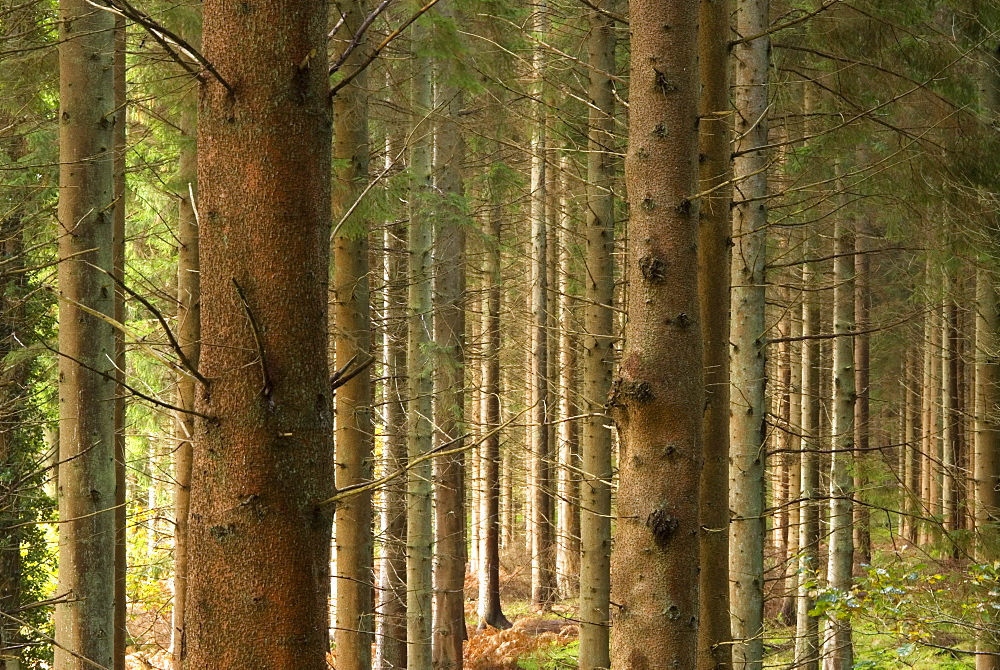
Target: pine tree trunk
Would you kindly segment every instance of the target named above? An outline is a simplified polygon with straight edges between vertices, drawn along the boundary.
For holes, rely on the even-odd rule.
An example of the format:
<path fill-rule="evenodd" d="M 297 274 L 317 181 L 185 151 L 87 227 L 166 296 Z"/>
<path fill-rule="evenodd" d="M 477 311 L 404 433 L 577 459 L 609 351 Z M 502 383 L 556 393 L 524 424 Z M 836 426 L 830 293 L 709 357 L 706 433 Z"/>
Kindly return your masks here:
<path fill-rule="evenodd" d="M 427 56 L 414 54 L 412 58 L 411 111 L 415 120 L 410 152 L 410 220 L 408 232 L 409 264 L 408 317 L 408 378 L 407 449 L 411 467 L 407 479 L 407 662 L 408 670 L 426 670 L 432 666 L 432 525 L 433 513 L 431 493 L 432 465 L 428 459 L 415 465 L 414 460 L 427 454 L 432 448 L 432 403 L 434 363 L 431 350 L 432 314 L 432 222 L 428 205 L 432 196 L 431 169 L 431 126 L 425 119 L 432 109 L 431 65 Z M 430 37 L 427 28 L 419 22 L 412 27 L 411 40 L 414 47 Z"/>
<path fill-rule="evenodd" d="M 796 616 L 795 665 L 803 670 L 819 670 L 819 657 L 818 618 L 809 614 L 815 607 L 814 593 L 819 576 L 820 464 L 819 460 L 820 410 L 820 345 L 818 340 L 809 338 L 818 334 L 820 322 L 820 310 L 816 295 L 816 271 L 811 263 L 804 263 L 802 270 L 803 301 L 802 309 L 801 386 L 801 420 L 802 450 L 800 459 L 801 481 L 800 500 L 800 521 L 798 573 L 799 577 Z M 804 255 L 808 258 L 811 254 L 811 245 L 807 245 Z"/>
<path fill-rule="evenodd" d="M 612 633 L 612 666 L 617 668 L 694 670 L 698 661 L 699 481 L 702 459 L 701 425 L 705 401 L 698 287 L 698 203 L 689 199 L 698 190 L 698 152 L 696 128 L 699 83 L 696 4 L 679 0 L 636 0 L 630 7 L 631 46 L 629 144 L 626 159 L 626 186 L 630 197 L 629 246 L 625 271 L 629 286 L 624 351 L 609 401 L 621 441 L 616 539 L 612 559 L 615 617 Z"/>
<path fill-rule="evenodd" d="M 854 421 L 855 447 L 854 489 L 856 497 L 863 497 L 867 488 L 866 464 L 871 461 L 870 448 L 870 391 L 869 387 L 870 369 L 870 339 L 868 334 L 871 306 L 869 236 L 860 233 L 856 240 L 856 254 L 854 258 L 855 286 L 854 300 L 856 329 L 860 332 L 854 339 L 855 373 L 855 385 L 857 396 Z M 855 548 L 854 560 L 856 564 L 871 565 L 872 555 L 869 506 L 863 504 L 854 505 L 853 540 Z"/>
<path fill-rule="evenodd" d="M 1000 345 L 997 338 L 1000 331 L 1000 310 L 994 275 L 980 268 L 976 278 L 977 303 L 976 336 L 976 397 L 975 486 L 976 560 L 981 563 L 995 561 L 999 555 L 996 529 L 1000 519 L 1000 428 L 997 423 L 998 390 L 1000 386 L 1000 366 L 997 356 Z M 1000 646 L 996 635 L 984 629 L 977 639 L 977 651 L 991 653 L 976 655 L 976 670 L 996 670 L 1000 665 Z"/>
<path fill-rule="evenodd" d="M 114 410 L 116 390 L 114 327 L 94 313 L 113 318 L 115 286 L 112 280 L 114 228 L 114 17 L 82 0 L 60 0 L 60 168 L 58 285 L 59 289 L 59 393 L 60 397 L 59 514 L 59 568 L 57 590 L 63 599 L 56 605 L 54 667 L 58 670 L 77 670 L 87 667 L 85 659 L 109 668 L 114 667 L 116 555 L 115 513 L 111 512 L 117 501 Z"/>
<path fill-rule="evenodd" d="M 128 633 L 126 626 L 127 612 L 127 529 L 126 438 L 125 434 L 127 395 L 124 387 L 126 364 L 125 333 L 117 327 L 114 332 L 115 342 L 115 366 L 118 385 L 114 403 L 115 467 L 115 523 L 114 670 L 124 670 Z M 126 320 L 125 293 L 121 286 L 125 279 L 126 218 L 127 186 L 126 182 L 127 124 L 127 108 L 126 21 L 124 17 L 115 15 L 114 89 L 115 101 L 114 128 L 114 212 L 112 262 L 113 272 L 119 285 L 115 287 L 114 316 L 117 323 L 124 324 Z"/>
<path fill-rule="evenodd" d="M 765 316 L 766 195 L 767 153 L 759 148 L 767 145 L 767 72 L 769 63 L 768 8 L 767 0 L 737 0 L 736 34 L 744 37 L 765 35 L 734 46 L 735 72 L 736 143 L 732 267 L 732 352 L 731 361 L 732 397 L 731 413 L 730 506 L 733 514 L 730 539 L 731 604 L 734 666 L 741 670 L 760 670 L 763 651 L 763 566 L 765 481 L 764 468 L 766 357 Z"/>
<path fill-rule="evenodd" d="M 406 232 L 404 224 L 396 222 L 386 226 L 384 237 L 385 256 L 386 322 L 384 337 L 385 415 L 383 473 L 389 474 L 401 471 L 407 463 L 406 440 L 406 378 L 407 370 L 406 347 L 407 330 L 406 301 L 407 284 L 406 269 Z M 379 617 L 377 622 L 375 667 L 379 670 L 402 670 L 406 665 L 406 494 L 405 477 L 398 477 L 385 487 L 381 527 L 383 540 L 379 574 Z M 394 154 L 390 146 L 387 161 Z"/>
<path fill-rule="evenodd" d="M 727 670 L 732 663 L 728 560 L 729 550 L 729 423 L 730 401 L 729 366 L 730 282 L 732 217 L 730 206 L 733 191 L 725 185 L 732 175 L 729 42 L 731 37 L 731 0 L 701 0 L 700 7 L 699 65 L 701 69 L 700 132 L 700 187 L 702 191 L 715 190 L 702 200 L 700 212 L 699 245 L 700 312 L 703 342 L 706 401 L 703 419 L 704 465 L 701 475 L 701 546 L 699 640 L 698 670 Z"/>
<path fill-rule="evenodd" d="M 546 108 L 540 100 L 535 105 L 531 146 L 531 212 L 530 303 L 531 321 L 530 332 L 530 375 L 528 404 L 530 408 L 530 440 L 529 489 L 531 500 L 530 538 L 531 574 L 531 607 L 543 611 L 550 608 L 555 596 L 551 480 L 551 461 L 548 359 L 548 240 L 549 234 L 546 208 L 547 202 L 547 149 Z M 532 65 L 536 98 L 541 96 L 545 67 L 543 46 L 534 49 Z M 536 34 L 545 35 L 548 29 L 547 6 L 543 0 L 535 9 L 534 28 Z"/>
<path fill-rule="evenodd" d="M 834 326 L 832 443 L 830 484 L 830 528 L 828 574 L 829 587 L 847 595 L 852 585 L 853 558 L 852 509 L 853 484 L 851 459 L 854 448 L 854 419 L 856 396 L 853 332 L 855 328 L 854 305 L 854 237 L 853 222 L 841 216 L 836 219 L 834 231 L 835 254 L 834 267 Z M 853 648 L 850 621 L 834 617 L 829 620 L 829 630 L 824 651 L 824 670 L 850 670 L 853 666 Z"/>
<path fill-rule="evenodd" d="M 331 207 L 333 224 L 339 228 L 332 241 L 332 294 L 333 308 L 331 330 L 334 371 L 366 363 L 372 357 L 368 225 L 364 205 L 354 204 L 367 186 L 369 171 L 369 145 L 367 76 L 363 71 L 334 97 L 334 133 L 333 156 L 336 165 Z M 372 670 L 371 650 L 374 633 L 374 553 L 372 493 L 368 491 L 358 493 L 338 503 L 335 514 L 336 592 L 334 637 L 339 670 Z M 337 389 L 334 400 L 336 484 L 338 490 L 371 482 L 373 454 L 372 387 L 370 373 L 366 370 Z M 353 0 L 337 5 L 345 23 L 330 42 L 335 55 L 348 47 L 368 12 L 364 0 Z M 365 58 L 366 42 L 365 37 L 344 63 L 347 68 L 359 67 Z"/>
<path fill-rule="evenodd" d="M 997 406 L 1000 401 L 1000 301 L 997 294 L 996 276 L 981 268 L 976 274 L 976 323 L 975 387 L 974 498 L 973 511 L 976 531 L 975 558 L 981 563 L 996 561 L 1000 556 L 997 528 L 1000 523 L 1000 425 L 998 425 Z M 982 94 L 984 105 L 994 122 L 1000 114 L 1000 50 L 995 49 L 982 55 Z M 976 650 L 982 652 L 992 652 L 992 655 L 980 654 L 976 656 L 976 670 L 1000 670 L 1000 640 L 996 634 L 990 635 L 985 631 L 978 636 Z"/>
<path fill-rule="evenodd" d="M 616 41 L 613 20 L 596 10 L 589 14 L 591 30 L 587 48 L 590 68 L 589 94 L 592 104 L 589 114 L 587 180 L 585 284 L 584 333 L 580 410 L 583 415 L 580 440 L 581 464 L 580 499 L 580 649 L 578 665 L 581 670 L 602 670 L 610 667 L 609 624 L 611 525 L 612 436 L 606 416 L 606 404 L 611 385 L 614 325 L 612 306 L 614 299 L 614 198 L 612 190 L 614 173 L 614 83 L 609 75 L 614 69 Z M 610 6 L 609 0 L 604 0 L 602 7 Z"/>
<path fill-rule="evenodd" d="M 489 235 L 486 241 L 486 257 L 485 280 L 488 284 L 485 308 L 483 366 L 483 406 L 482 427 L 484 434 L 481 449 L 481 478 L 480 553 L 478 606 L 479 630 L 488 626 L 500 629 L 510 628 L 510 623 L 502 612 L 500 598 L 499 567 L 500 440 L 500 359 L 501 337 L 500 325 L 501 275 L 500 244 L 502 207 L 501 200 L 496 193 L 491 193 L 492 202 L 488 213 Z"/>
<path fill-rule="evenodd" d="M 920 472 L 921 476 L 918 500 L 920 501 L 920 515 L 923 520 L 919 522 L 918 544 L 927 545 L 933 536 L 933 480 L 937 467 L 932 457 L 936 438 L 935 407 L 934 370 L 935 352 L 938 346 L 936 338 L 939 332 L 935 325 L 936 321 L 935 316 L 936 310 L 932 307 L 928 307 L 924 319 L 921 416 L 922 430 L 920 452 L 921 463 Z M 925 279 L 926 289 L 930 290 L 933 281 L 931 260 L 928 256 Z"/>
<path fill-rule="evenodd" d="M 198 230 L 194 198 L 197 174 L 197 156 L 195 142 L 187 142 L 182 147 L 178 171 L 180 190 L 178 194 L 178 229 L 177 340 L 191 364 L 197 367 L 200 353 L 200 316 Z M 188 559 L 189 553 L 188 531 L 192 466 L 193 440 L 195 428 L 194 414 L 177 412 L 175 424 L 175 437 L 177 444 L 175 455 L 174 486 L 174 576 L 171 651 L 174 670 L 182 670 L 185 657 L 185 621 L 187 614 Z M 189 411 L 195 408 L 196 381 L 189 372 L 184 372 L 177 377 L 178 407 Z M 185 135 L 197 132 L 186 124 Z"/>
<path fill-rule="evenodd" d="M 332 432 L 327 323 L 330 216 L 330 113 L 328 95 L 326 3 L 300 0 L 264 0 L 253 5 L 210 0 L 204 2 L 203 53 L 231 87 L 207 73 L 201 94 L 198 134 L 202 343 L 200 370 L 210 384 L 198 391 L 189 537 L 189 582 L 187 667 L 220 670 L 293 667 L 299 670 L 325 670 L 328 636 L 329 551 L 332 510 L 322 505 L 333 493 Z"/>
<path fill-rule="evenodd" d="M 560 161 L 556 186 L 555 238 L 553 248 L 559 263 L 552 263 L 555 269 L 554 296 L 556 300 L 554 336 L 556 340 L 556 377 L 558 381 L 555 394 L 557 409 L 555 438 L 557 465 L 556 497 L 557 503 L 556 564 L 557 596 L 562 599 L 576 598 L 579 592 L 580 550 L 579 536 L 578 445 L 578 421 L 572 417 L 577 416 L 576 355 L 577 343 L 574 315 L 575 296 L 571 294 L 570 276 L 574 276 L 571 248 L 574 233 L 568 193 L 569 187 L 567 173 L 568 161 L 564 155 Z"/>
<path fill-rule="evenodd" d="M 460 436 L 464 432 L 465 340 L 466 244 L 465 231 L 468 226 L 462 204 L 464 185 L 461 172 L 465 159 L 465 144 L 457 122 L 464 100 L 459 89 L 444 84 L 439 91 L 441 115 L 435 130 L 436 191 L 443 198 L 436 213 L 435 272 L 437 311 L 434 321 L 436 346 L 439 353 L 437 368 L 435 403 L 436 429 L 447 444 L 443 454 L 435 459 L 435 526 L 437 559 L 435 569 L 435 620 L 433 650 L 434 670 L 462 670 L 462 643 L 467 638 L 464 619 L 464 581 L 466 570 L 465 507 L 464 502 L 465 455 L 460 450 L 464 443 Z M 442 64 L 442 80 L 448 81 L 448 62 Z"/>

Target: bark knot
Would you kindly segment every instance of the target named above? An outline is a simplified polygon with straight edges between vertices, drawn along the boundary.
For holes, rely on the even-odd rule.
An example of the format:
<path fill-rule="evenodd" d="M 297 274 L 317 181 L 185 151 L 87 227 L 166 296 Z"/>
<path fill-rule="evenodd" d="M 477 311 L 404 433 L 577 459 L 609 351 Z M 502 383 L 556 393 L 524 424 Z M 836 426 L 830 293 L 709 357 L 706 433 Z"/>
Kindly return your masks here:
<path fill-rule="evenodd" d="M 662 258 L 651 256 L 645 256 L 639 259 L 639 269 L 644 279 L 649 282 L 655 284 L 660 284 L 666 282 L 667 268 L 667 262 Z"/>
<path fill-rule="evenodd" d="M 650 402 L 656 398 L 649 384 L 644 381 L 626 381 L 622 379 L 618 379 L 614 382 L 611 394 L 612 404 L 621 404 L 617 401 L 622 400 L 631 401 L 640 404 L 645 404 Z"/>
<path fill-rule="evenodd" d="M 665 508 L 659 507 L 649 514 L 646 520 L 646 525 L 651 531 L 657 545 L 661 548 L 666 548 L 671 538 L 676 532 L 679 526 L 679 522 L 675 517 L 671 516 Z"/>

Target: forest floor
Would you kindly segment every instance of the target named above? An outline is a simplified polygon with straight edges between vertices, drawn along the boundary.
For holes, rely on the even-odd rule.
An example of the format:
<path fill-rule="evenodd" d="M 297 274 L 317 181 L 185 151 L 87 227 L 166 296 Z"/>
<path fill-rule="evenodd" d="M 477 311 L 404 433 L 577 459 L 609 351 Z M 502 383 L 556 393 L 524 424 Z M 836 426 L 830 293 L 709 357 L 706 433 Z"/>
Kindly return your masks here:
<path fill-rule="evenodd" d="M 814 594 L 826 616 L 850 616 L 854 630 L 856 670 L 974 670 L 975 662 L 973 632 L 990 618 L 989 610 L 1000 610 L 1000 565 L 975 566 L 971 561 L 937 557 L 945 552 L 889 545 L 877 551 L 871 565 L 857 567 L 855 589 L 844 595 L 817 588 Z M 526 569 L 501 570 L 503 612 L 514 625 L 510 630 L 477 630 L 476 602 L 477 584 L 472 575 L 467 578 L 466 593 L 474 596 L 466 602 L 466 620 L 469 637 L 464 651 L 465 670 L 563 670 L 576 667 L 578 640 L 575 600 L 557 602 L 550 611 L 539 613 L 530 611 Z M 764 668 L 787 668 L 792 664 L 794 628 L 777 623 L 777 593 L 771 593 L 769 599 Z M 127 670 L 167 670 L 170 666 L 167 656 L 154 641 L 128 657 Z M 145 620 L 146 636 L 158 638 L 165 626 L 150 620 L 163 618 L 166 606 L 135 621 Z M 769 579 L 769 583 L 777 589 L 778 580 Z"/>

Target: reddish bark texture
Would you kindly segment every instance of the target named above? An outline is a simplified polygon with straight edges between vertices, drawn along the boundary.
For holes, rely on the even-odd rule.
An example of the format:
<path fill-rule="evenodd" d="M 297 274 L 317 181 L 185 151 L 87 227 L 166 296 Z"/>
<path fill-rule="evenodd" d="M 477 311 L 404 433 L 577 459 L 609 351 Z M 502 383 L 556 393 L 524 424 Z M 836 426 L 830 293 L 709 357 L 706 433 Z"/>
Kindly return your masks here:
<path fill-rule="evenodd" d="M 203 88 L 199 122 L 200 246 L 203 315 L 201 369 L 211 385 L 200 390 L 196 410 L 213 418 L 199 420 L 196 431 L 190 524 L 189 611 L 186 668 L 288 668 L 324 670 L 328 638 L 326 603 L 331 513 L 317 504 L 332 493 L 331 420 L 327 358 L 327 281 L 330 203 L 330 125 L 326 65 L 326 3 L 301 0 L 206 1 L 204 5 L 204 53 L 233 90 L 209 75 Z"/>

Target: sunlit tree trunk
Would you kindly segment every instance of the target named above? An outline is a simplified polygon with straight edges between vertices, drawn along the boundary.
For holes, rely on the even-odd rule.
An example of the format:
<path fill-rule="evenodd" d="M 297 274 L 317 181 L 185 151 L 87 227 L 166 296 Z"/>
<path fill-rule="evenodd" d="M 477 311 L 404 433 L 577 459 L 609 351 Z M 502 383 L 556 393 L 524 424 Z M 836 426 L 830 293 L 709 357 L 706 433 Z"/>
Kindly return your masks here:
<path fill-rule="evenodd" d="M 530 306 L 531 318 L 529 394 L 530 437 L 529 492 L 531 499 L 530 539 L 531 573 L 531 607 L 544 611 L 551 606 L 555 593 L 553 542 L 553 510 L 551 490 L 551 451 L 549 423 L 548 325 L 548 240 L 549 234 L 546 208 L 547 202 L 547 149 L 546 108 L 540 99 L 545 69 L 545 49 L 539 45 L 534 51 L 532 62 L 535 95 L 540 98 L 535 104 L 532 122 L 531 159 L 531 209 Z M 545 35 L 548 29 L 547 4 L 543 1 L 534 10 L 533 26 L 537 35 Z"/>
<path fill-rule="evenodd" d="M 584 417 L 581 427 L 580 536 L 580 670 L 601 670 L 610 667 L 609 622 L 611 522 L 612 437 L 606 415 L 606 402 L 611 385 L 614 321 L 612 306 L 614 299 L 613 253 L 614 247 L 614 198 L 612 190 L 614 173 L 614 83 L 610 76 L 615 64 L 615 26 L 609 17 L 595 10 L 588 15 L 591 29 L 588 47 L 590 70 L 589 95 L 592 105 L 589 111 L 586 218 L 585 230 L 586 242 L 584 297 L 584 332 L 580 410 Z M 601 7 L 610 6 L 611 2 L 605 0 Z"/>
<path fill-rule="evenodd" d="M 557 287 L 558 305 L 556 312 L 558 320 L 558 386 L 557 399 L 559 420 L 556 436 L 558 471 L 556 492 L 558 533 L 556 571 L 559 598 L 577 598 L 579 589 L 580 555 L 580 524 L 578 445 L 578 420 L 571 418 L 578 414 L 577 357 L 578 339 L 575 333 L 575 297 L 571 294 L 570 277 L 574 275 L 571 245 L 574 240 L 573 220 L 569 211 L 568 190 L 569 186 L 565 172 L 567 161 L 563 159 L 560 167 L 558 224 L 556 228 L 558 257 Z"/>
<path fill-rule="evenodd" d="M 114 668 L 115 630 L 115 569 L 116 555 L 115 512 L 117 484 L 115 458 L 116 347 L 114 329 L 104 318 L 114 318 L 115 286 L 110 275 L 113 271 L 114 193 L 113 131 L 115 115 L 114 64 L 114 16 L 82 0 L 61 0 L 59 28 L 60 91 L 58 240 L 60 444 L 58 498 L 60 518 L 58 592 L 62 598 L 56 606 L 54 666 L 57 670 L 81 670 L 91 663 Z"/>
<path fill-rule="evenodd" d="M 853 331 L 855 327 L 854 304 L 854 223 L 841 213 L 837 217 L 834 228 L 834 324 L 833 383 L 832 446 L 830 480 L 830 526 L 828 580 L 830 587 L 844 594 L 850 591 L 852 584 L 853 558 L 852 511 L 853 480 L 851 459 L 854 446 L 854 418 L 856 397 Z M 829 620 L 829 630 L 824 651 L 824 670 L 850 670 L 853 666 L 853 650 L 850 621 L 834 617 Z M 843 188 L 838 179 L 838 188 Z"/>
<path fill-rule="evenodd" d="M 802 269 L 803 302 L 802 307 L 801 385 L 801 421 L 802 449 L 800 459 L 800 528 L 798 550 L 798 591 L 796 613 L 795 665 L 803 670 L 819 670 L 818 618 L 809 613 L 815 608 L 814 592 L 817 584 L 819 567 L 820 466 L 819 462 L 820 400 L 820 343 L 812 337 L 817 335 L 820 322 L 820 307 L 816 297 L 817 274 L 812 263 L 804 263 Z M 806 244 L 805 257 L 810 257 L 812 245 Z"/>
<path fill-rule="evenodd" d="M 667 668 L 693 670 L 697 665 L 700 470 L 703 462 L 701 432 L 705 398 L 698 288 L 698 202 L 690 200 L 698 187 L 698 86 L 697 4 L 680 0 L 635 0 L 630 7 L 631 48 L 629 138 L 625 173 L 630 202 L 629 241 L 625 273 L 629 284 L 624 348 L 617 378 L 613 383 L 610 404 L 620 439 L 617 527 L 612 562 L 613 601 L 616 610 L 612 636 L 612 666 L 618 668 Z"/>
<path fill-rule="evenodd" d="M 431 125 L 425 118 L 432 108 L 431 65 L 428 56 L 416 53 L 412 54 L 411 111 L 415 120 L 410 147 L 410 219 L 408 231 L 409 266 L 408 313 L 408 385 L 407 448 L 410 465 L 407 482 L 407 669 L 426 670 L 431 667 L 432 621 L 431 617 L 433 518 L 431 493 L 432 465 L 429 459 L 416 464 L 415 460 L 428 454 L 432 447 L 432 402 L 434 365 L 431 352 L 432 314 L 432 221 L 428 205 L 432 196 L 431 151 Z M 412 27 L 411 38 L 414 49 L 429 37 L 429 30 L 419 22 Z"/>
<path fill-rule="evenodd" d="M 766 358 L 765 311 L 766 199 L 767 153 L 759 148 L 767 145 L 767 129 L 769 45 L 767 0 L 737 0 L 736 29 L 737 37 L 757 37 L 734 46 L 735 130 L 734 190 L 732 272 L 732 345 L 731 364 L 732 396 L 730 430 L 730 504 L 732 516 L 730 543 L 731 601 L 734 667 L 741 669 L 760 670 L 763 651 L 763 619 L 764 469 Z"/>
<path fill-rule="evenodd" d="M 385 261 L 386 322 L 383 343 L 385 406 L 384 452 L 382 466 L 384 475 L 399 472 L 406 464 L 406 377 L 407 371 L 406 344 L 407 334 L 406 311 L 407 273 L 405 224 L 397 222 L 386 226 L 384 235 Z M 406 496 L 405 477 L 399 477 L 387 484 L 383 494 L 382 529 L 382 551 L 380 555 L 375 667 L 379 670 L 402 670 L 406 665 Z M 386 161 L 391 161 L 395 152 L 390 144 Z"/>
<path fill-rule="evenodd" d="M 332 304 L 331 341 L 335 371 L 367 363 L 372 355 L 369 264 L 369 220 L 364 202 L 356 202 L 367 186 L 369 170 L 368 76 L 363 71 L 334 98 L 334 144 L 335 176 L 332 195 L 332 222 L 338 229 L 332 241 Z M 338 503 L 335 516 L 336 596 L 334 636 L 339 670 L 371 670 L 374 629 L 374 552 L 372 493 L 365 490 Z M 334 399 L 336 482 L 337 490 L 370 482 L 373 472 L 372 380 L 368 369 L 338 388 Z M 336 55 L 348 47 L 367 13 L 365 0 L 351 0 L 337 5 L 344 23 L 330 43 Z M 344 63 L 346 68 L 357 68 L 364 60 L 367 41 L 365 37 Z"/>

